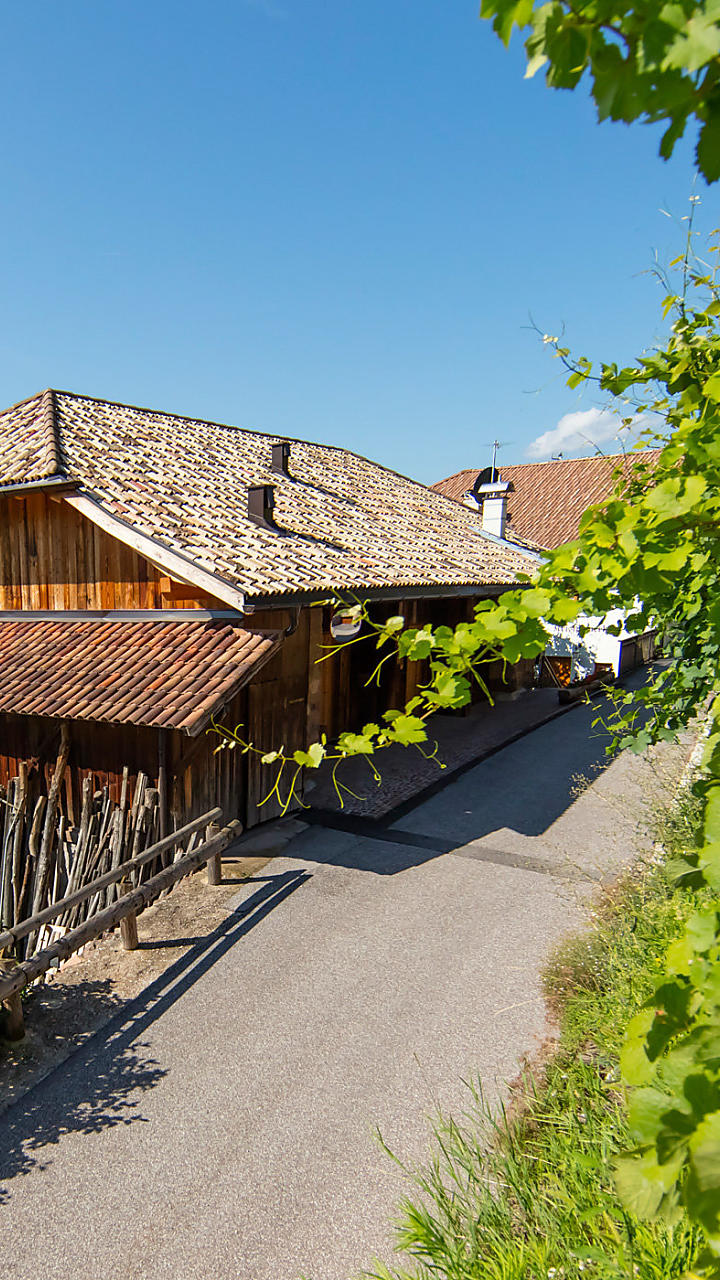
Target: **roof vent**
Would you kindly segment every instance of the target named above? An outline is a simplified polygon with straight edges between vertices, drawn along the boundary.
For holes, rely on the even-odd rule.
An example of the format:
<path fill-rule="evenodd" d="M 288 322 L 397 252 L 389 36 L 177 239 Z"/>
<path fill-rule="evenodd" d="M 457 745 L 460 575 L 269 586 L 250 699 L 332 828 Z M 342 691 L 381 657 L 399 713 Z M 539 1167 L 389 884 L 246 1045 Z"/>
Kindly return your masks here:
<path fill-rule="evenodd" d="M 474 483 L 472 492 L 477 493 L 481 486 L 483 486 L 501 478 L 497 468 L 488 466 L 479 472 Z"/>
<path fill-rule="evenodd" d="M 290 454 L 290 444 L 284 440 L 283 442 L 275 443 L 271 446 L 272 457 L 271 468 L 273 472 L 282 474 L 289 475 L 289 467 L 288 462 Z"/>
<path fill-rule="evenodd" d="M 275 490 L 273 485 L 260 485 L 248 488 L 248 517 L 255 523 L 261 527 L 272 529 L 277 527 L 274 520 Z"/>

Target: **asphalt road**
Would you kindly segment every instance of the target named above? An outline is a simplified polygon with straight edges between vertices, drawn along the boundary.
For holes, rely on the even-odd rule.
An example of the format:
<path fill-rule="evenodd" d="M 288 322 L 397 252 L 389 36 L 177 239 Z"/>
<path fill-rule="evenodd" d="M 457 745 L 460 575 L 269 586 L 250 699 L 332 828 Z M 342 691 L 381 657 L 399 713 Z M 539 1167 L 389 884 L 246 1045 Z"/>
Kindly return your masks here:
<path fill-rule="evenodd" d="M 0 1120 L 0 1233 L 3 1275 L 14 1280 L 294 1280 L 348 1280 L 375 1253 L 390 1254 L 388 1221 L 403 1189 L 402 1176 L 375 1141 L 375 1125 L 403 1160 L 422 1160 L 428 1142 L 428 1117 L 438 1106 L 460 1110 L 467 1104 L 463 1079 L 479 1077 L 492 1098 L 546 1033 L 537 973 L 551 945 L 583 916 L 589 883 L 612 873 L 644 843 L 644 804 L 673 786 L 687 752 L 665 749 L 650 762 L 626 755 L 606 767 L 603 741 L 589 728 L 593 713 L 582 707 L 545 726 L 471 770 L 372 840 L 366 834 L 310 828 L 238 895 L 238 906 L 219 932 L 201 943 Z"/>

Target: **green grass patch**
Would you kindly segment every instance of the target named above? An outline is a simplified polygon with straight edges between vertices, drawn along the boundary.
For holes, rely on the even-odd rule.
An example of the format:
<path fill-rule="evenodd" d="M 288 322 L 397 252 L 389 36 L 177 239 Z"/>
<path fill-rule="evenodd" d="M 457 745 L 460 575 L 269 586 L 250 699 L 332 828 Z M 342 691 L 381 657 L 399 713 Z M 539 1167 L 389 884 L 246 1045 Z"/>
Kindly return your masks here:
<path fill-rule="evenodd" d="M 363 1274 L 376 1280 L 572 1280 L 581 1278 L 663 1280 L 682 1276 L 691 1268 L 701 1242 L 697 1230 L 683 1221 L 672 1227 L 638 1221 L 623 1210 L 613 1187 L 613 1159 L 626 1142 L 624 1099 L 618 1071 L 619 1050 L 627 1021 L 651 991 L 666 950 L 704 894 L 674 887 L 659 859 L 633 869 L 599 899 L 588 930 L 560 946 L 548 964 L 544 980 L 546 997 L 560 1027 L 559 1041 L 551 1057 L 527 1070 L 515 1086 L 505 1110 L 493 1115 L 485 1105 L 480 1090 L 471 1086 L 467 1113 L 459 1119 L 440 1117 L 434 1124 L 431 1161 L 421 1171 L 408 1171 L 414 1191 L 402 1203 L 396 1230 L 397 1247 L 410 1262 L 393 1266 L 378 1265 Z M 658 836 L 668 856 L 675 856 L 694 844 L 698 812 L 692 796 L 686 796 L 658 821 Z"/>

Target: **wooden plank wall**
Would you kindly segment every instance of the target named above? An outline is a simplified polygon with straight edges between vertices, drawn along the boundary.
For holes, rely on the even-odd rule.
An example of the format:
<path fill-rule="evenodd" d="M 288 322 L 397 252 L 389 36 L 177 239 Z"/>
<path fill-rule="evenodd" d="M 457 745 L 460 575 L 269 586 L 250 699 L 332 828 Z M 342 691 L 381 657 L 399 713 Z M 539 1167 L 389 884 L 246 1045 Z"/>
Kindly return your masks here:
<path fill-rule="evenodd" d="M 91 777 L 94 791 L 107 786 L 113 801 L 119 801 L 123 766 L 128 765 L 133 788 L 139 769 L 147 774 L 153 786 L 157 786 L 158 766 L 158 731 L 154 729 L 76 721 L 70 721 L 71 748 L 65 787 L 68 817 L 77 822 L 81 807 L 83 778 Z M 19 716 L 4 714 L 0 716 L 0 785 L 6 786 L 9 778 L 17 776 L 19 760 L 28 763 L 31 775 L 39 779 L 39 788 L 46 793 L 55 762 L 60 739 L 60 720 L 43 717 Z"/>
<path fill-rule="evenodd" d="M 295 749 L 302 749 L 317 736 L 317 726 L 313 724 L 310 697 L 311 635 L 318 610 L 305 608 L 300 611 L 279 610 L 256 612 L 249 621 L 256 627 L 289 630 L 277 655 L 260 672 L 246 690 L 245 720 L 250 740 L 265 752 L 276 749 L 282 745 L 290 756 Z M 248 826 L 277 817 L 282 811 L 277 795 L 263 803 L 271 790 L 277 774 L 277 767 L 261 765 L 258 755 L 245 755 L 247 796 L 245 821 Z M 282 779 L 281 792 L 283 799 L 287 794 L 290 772 L 288 766 Z"/>
<path fill-rule="evenodd" d="M 22 498 L 0 496 L 0 609 L 45 610 L 92 610 L 208 607 L 216 602 L 172 583 L 146 560 L 87 520 L 59 497 L 39 492 Z"/>
<path fill-rule="evenodd" d="M 297 632 L 285 639 L 282 650 L 253 683 L 257 720 L 263 703 L 260 692 L 263 688 L 266 701 L 282 700 L 287 713 L 279 722 L 295 742 L 301 735 L 292 714 L 293 707 L 305 703 L 305 733 L 302 747 L 325 733 L 330 740 L 346 729 L 356 729 L 369 721 L 377 721 L 386 708 L 402 706 L 413 697 L 428 675 L 427 663 L 389 661 L 382 667 L 379 683 L 366 684 L 384 650 L 377 650 L 373 639 L 350 646 L 324 661 L 317 662 L 334 642 L 329 631 L 332 609 L 324 605 L 302 609 Z M 441 598 L 384 602 L 372 605 L 372 616 L 380 622 L 394 614 L 403 614 L 407 626 L 444 625 L 451 627 L 473 618 L 474 598 Z M 532 663 L 521 662 L 503 673 L 502 664 L 493 664 L 487 671 L 488 684 L 495 692 L 532 684 Z M 292 618 L 290 611 L 266 611 L 253 614 L 251 625 L 270 628 L 287 625 Z M 267 711 L 268 719 L 257 736 L 270 749 L 279 744 L 275 729 L 279 713 Z M 473 685 L 473 702 L 485 700 L 480 687 Z M 278 690 L 273 694 L 271 685 L 279 680 Z"/>
<path fill-rule="evenodd" d="M 213 753 L 219 738 L 206 732 L 193 739 L 176 731 L 161 731 L 155 728 L 93 723 L 86 721 L 69 721 L 71 745 L 65 785 L 67 813 L 72 824 L 80 814 L 83 779 L 91 777 L 93 791 L 102 791 L 107 785 L 111 799 L 119 802 L 123 768 L 128 767 L 131 795 L 140 769 L 148 776 L 149 785 L 160 788 L 161 734 L 164 732 L 168 829 L 176 828 L 219 803 L 226 821 L 238 817 L 245 823 L 248 817 L 246 804 L 247 788 L 245 759 L 239 751 Z M 60 743 L 60 721 L 48 718 L 4 715 L 0 715 L 0 785 L 6 786 L 10 778 L 17 776 L 19 761 L 29 764 L 32 785 L 46 795 Z M 241 710 L 239 696 L 229 710 L 228 721 Z"/>
<path fill-rule="evenodd" d="M 310 656 L 310 703 L 314 712 L 308 723 L 316 728 L 315 736 L 324 731 L 332 739 L 345 729 L 356 729 L 370 721 L 377 722 L 385 709 L 403 707 L 427 679 L 429 671 L 427 662 L 399 661 L 393 658 L 384 665 L 377 680 L 367 683 L 384 650 L 377 651 L 373 640 L 351 646 L 314 669 L 312 652 L 321 653 L 318 645 L 333 644 L 329 629 L 331 611 L 327 608 L 310 610 L 315 620 Z M 454 627 L 462 621 L 472 621 L 475 599 L 468 596 L 397 601 L 372 605 L 372 617 L 380 622 L 393 614 L 402 614 L 407 626 L 420 628 L 425 625 Z M 483 674 L 490 689 L 495 694 L 533 686 L 534 662 L 523 660 L 510 667 L 499 662 L 488 664 Z M 472 704 L 488 701 L 480 686 L 472 682 Z"/>

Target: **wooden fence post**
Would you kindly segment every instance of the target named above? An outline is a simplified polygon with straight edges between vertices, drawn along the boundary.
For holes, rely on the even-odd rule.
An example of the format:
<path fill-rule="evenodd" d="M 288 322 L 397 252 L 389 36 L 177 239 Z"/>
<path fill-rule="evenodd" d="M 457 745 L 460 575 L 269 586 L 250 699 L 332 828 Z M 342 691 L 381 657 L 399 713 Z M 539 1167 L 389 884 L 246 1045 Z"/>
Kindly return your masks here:
<path fill-rule="evenodd" d="M 123 949 L 127 951 L 136 949 L 138 945 L 137 916 L 135 912 L 131 912 L 120 921 L 120 932 Z"/>
<path fill-rule="evenodd" d="M 131 911 L 120 920 L 120 934 L 123 949 L 127 951 L 136 949 L 138 945 L 137 916 L 136 911 Z M 132 891 L 132 883 L 129 877 L 124 877 L 120 883 L 119 888 L 119 897 Z"/>
<path fill-rule="evenodd" d="M 6 1039 L 13 1042 L 17 1042 L 24 1038 L 25 1032 L 24 1020 L 21 996 L 18 991 L 1 1002 L 5 1016 L 3 1034 Z M 0 973 L 13 971 L 17 962 L 8 957 L 0 959 Z"/>
<path fill-rule="evenodd" d="M 5 1010 L 5 1023 L 4 1034 L 6 1039 L 12 1042 L 17 1042 L 23 1039 L 25 1035 L 25 1029 L 21 995 L 17 992 L 2 1003 Z"/>
<path fill-rule="evenodd" d="M 207 866 L 207 883 L 214 886 L 222 883 L 222 875 L 221 852 L 208 859 Z M 213 823 L 208 824 L 206 831 L 206 838 L 208 841 L 215 837 L 221 829 L 218 823 Z"/>

